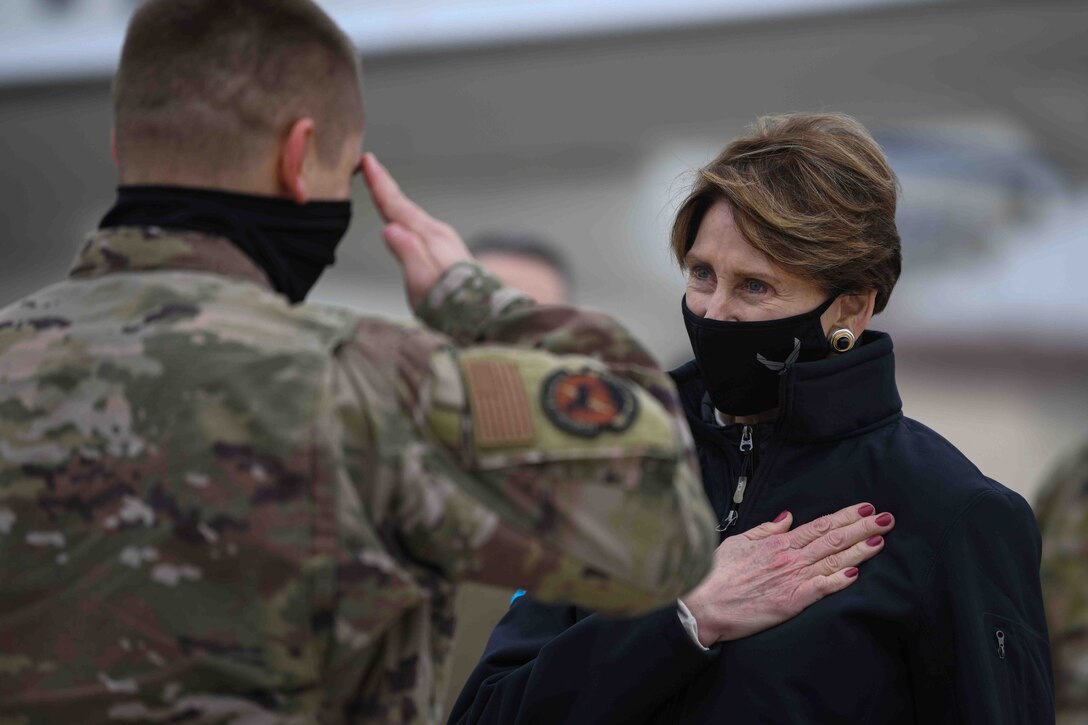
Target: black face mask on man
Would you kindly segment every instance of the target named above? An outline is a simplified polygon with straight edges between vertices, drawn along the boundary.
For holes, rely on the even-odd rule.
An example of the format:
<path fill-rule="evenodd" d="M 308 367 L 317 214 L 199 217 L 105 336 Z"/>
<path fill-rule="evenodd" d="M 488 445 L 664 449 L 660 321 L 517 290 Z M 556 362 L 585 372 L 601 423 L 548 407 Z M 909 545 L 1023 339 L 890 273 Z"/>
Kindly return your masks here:
<path fill-rule="evenodd" d="M 695 314 L 686 305 L 686 296 L 681 300 L 685 324 L 702 380 L 715 407 L 721 412 L 735 416 L 751 415 L 773 409 L 778 405 L 780 380 L 794 363 L 812 361 L 825 358 L 830 349 L 820 319 L 837 297 L 832 297 L 810 312 L 782 319 L 748 322 L 709 320 Z"/>
<path fill-rule="evenodd" d="M 289 199 L 183 187 L 161 186 L 123 186 L 118 189 L 118 200 L 101 221 L 100 228 L 123 226 L 158 226 L 167 229 L 195 231 L 227 238 L 243 251 L 264 271 L 273 287 L 294 303 L 302 301 L 326 268 L 335 262 L 335 249 L 347 231 L 351 218 L 351 201 L 316 201 L 300 205 Z"/>

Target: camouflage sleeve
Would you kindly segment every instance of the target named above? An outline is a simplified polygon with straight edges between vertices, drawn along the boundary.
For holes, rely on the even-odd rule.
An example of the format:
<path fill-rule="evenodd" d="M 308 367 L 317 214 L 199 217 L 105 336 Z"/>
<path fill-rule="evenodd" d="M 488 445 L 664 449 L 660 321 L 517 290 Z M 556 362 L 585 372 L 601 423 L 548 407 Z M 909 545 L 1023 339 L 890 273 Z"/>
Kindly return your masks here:
<path fill-rule="evenodd" d="M 1044 485 L 1037 500 L 1036 511 L 1043 540 L 1041 576 L 1049 630 L 1052 644 L 1058 723 L 1088 723 L 1088 444 L 1075 454 L 1061 463 Z"/>
<path fill-rule="evenodd" d="M 693 587 L 707 571 L 716 542 L 713 523 L 697 475 L 692 446 L 670 381 L 622 328 L 608 318 L 565 308 L 537 308 L 472 264 L 452 268 L 428 298 L 424 319 L 449 331 L 456 342 L 430 331 L 363 322 L 354 343 L 341 351 L 337 396 L 342 418 L 375 440 L 378 459 L 357 459 L 358 477 L 382 470 L 384 478 L 364 504 L 410 556 L 440 570 L 444 576 L 530 590 L 543 601 L 565 601 L 611 613 L 637 613 L 664 604 Z M 373 384 L 389 368 L 397 371 L 396 381 L 386 386 Z"/>
<path fill-rule="evenodd" d="M 425 298 L 417 313 L 424 323 L 448 336 L 459 345 L 494 343 L 543 350 L 559 355 L 588 355 L 604 363 L 611 372 L 627 379 L 649 392 L 668 411 L 679 418 L 682 414 L 672 381 L 645 348 L 617 321 L 606 315 L 561 305 L 537 305 L 518 290 L 506 286 L 475 263 L 461 263 L 450 268 Z"/>

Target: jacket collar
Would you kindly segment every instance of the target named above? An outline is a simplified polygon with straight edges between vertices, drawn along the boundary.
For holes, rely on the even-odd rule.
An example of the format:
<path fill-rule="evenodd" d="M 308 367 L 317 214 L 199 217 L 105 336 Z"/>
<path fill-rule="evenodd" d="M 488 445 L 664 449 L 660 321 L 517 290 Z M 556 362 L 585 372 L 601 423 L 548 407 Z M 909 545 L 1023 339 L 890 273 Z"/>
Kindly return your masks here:
<path fill-rule="evenodd" d="M 866 330 L 855 349 L 846 354 L 834 355 L 822 360 L 794 365 L 787 374 L 780 399 L 779 416 L 773 425 L 777 435 L 790 442 L 807 443 L 833 440 L 860 433 L 901 416 L 902 403 L 895 382 L 893 346 L 889 334 Z M 721 440 L 720 429 L 704 418 L 702 407 L 705 391 L 694 360 L 669 373 L 679 388 L 689 423 L 695 436 L 714 441 Z"/>
<path fill-rule="evenodd" d="M 266 275 L 248 256 L 227 239 L 195 232 L 165 230 L 158 227 L 113 227 L 98 230 L 91 235 L 77 256 L 70 271 L 72 278 L 94 278 L 118 272 L 147 271 L 191 271 L 212 273 L 257 284 L 265 289 L 273 290 Z"/>

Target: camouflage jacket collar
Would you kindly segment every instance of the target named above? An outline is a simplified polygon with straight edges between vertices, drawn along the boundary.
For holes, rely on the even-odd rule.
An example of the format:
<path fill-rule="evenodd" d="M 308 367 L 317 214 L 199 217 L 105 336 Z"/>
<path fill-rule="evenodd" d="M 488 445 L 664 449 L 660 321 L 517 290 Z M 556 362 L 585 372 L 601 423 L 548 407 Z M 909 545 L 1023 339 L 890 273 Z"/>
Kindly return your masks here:
<path fill-rule="evenodd" d="M 175 231 L 154 227 L 113 227 L 98 230 L 92 234 L 78 255 L 70 271 L 70 276 L 76 278 L 92 278 L 118 272 L 149 271 L 176 271 L 183 270 L 212 273 L 250 282 L 270 290 L 271 286 L 265 273 L 243 252 L 227 239 L 189 231 Z"/>

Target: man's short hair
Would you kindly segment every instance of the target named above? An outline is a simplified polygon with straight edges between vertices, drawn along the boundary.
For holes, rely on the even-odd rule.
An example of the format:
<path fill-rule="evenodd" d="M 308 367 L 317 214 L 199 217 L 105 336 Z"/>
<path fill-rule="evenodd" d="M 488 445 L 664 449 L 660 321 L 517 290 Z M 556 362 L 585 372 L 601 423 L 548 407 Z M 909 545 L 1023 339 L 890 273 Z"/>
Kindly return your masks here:
<path fill-rule="evenodd" d="M 311 0 L 148 0 L 136 11 L 129 25 L 113 90 L 116 138 L 121 162 L 198 169 L 213 175 L 258 161 L 272 150 L 293 122 L 306 116 L 314 118 L 316 149 L 322 161 L 331 164 L 337 160 L 349 135 L 362 132 L 362 105 L 358 52 L 336 24 Z"/>

